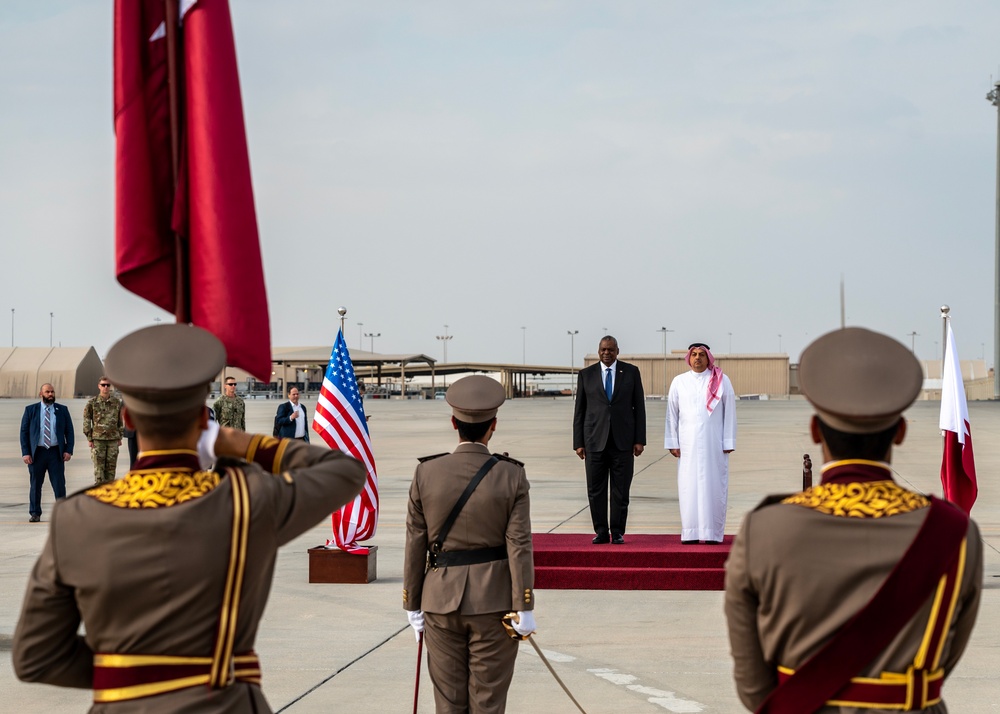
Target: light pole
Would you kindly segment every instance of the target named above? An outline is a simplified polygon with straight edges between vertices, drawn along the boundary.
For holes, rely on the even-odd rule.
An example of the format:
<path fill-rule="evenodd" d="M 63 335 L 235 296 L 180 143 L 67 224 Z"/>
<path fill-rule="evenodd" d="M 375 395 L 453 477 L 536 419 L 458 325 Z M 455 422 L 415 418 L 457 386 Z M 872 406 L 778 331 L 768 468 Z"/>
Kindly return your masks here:
<path fill-rule="evenodd" d="M 362 332 L 363 322 L 358 322 L 357 324 L 359 328 L 359 350 L 363 350 L 363 341 Z"/>
<path fill-rule="evenodd" d="M 779 332 L 778 337 L 778 353 L 780 354 L 782 350 L 782 336 Z"/>
<path fill-rule="evenodd" d="M 1000 367 L 1000 111 L 998 111 L 996 189 L 995 224 L 995 287 L 994 294 L 994 364 Z M 996 81 L 992 90 L 986 95 L 986 99 L 994 106 L 1000 108 L 1000 81 Z M 995 369 L 994 378 L 994 399 L 1000 399 L 1000 369 Z"/>
<path fill-rule="evenodd" d="M 381 333 L 365 333 L 364 337 L 365 336 L 371 338 L 370 343 L 370 350 L 374 355 L 374 339 L 381 336 Z"/>
<path fill-rule="evenodd" d="M 447 349 L 448 341 L 452 339 L 453 335 L 448 335 L 448 325 L 444 325 L 445 330 L 445 334 L 436 336 L 436 339 L 442 341 L 443 347 L 443 358 L 442 365 L 447 364 Z M 442 379 L 444 387 L 447 387 L 447 378 L 445 374 L 442 374 Z"/>
<path fill-rule="evenodd" d="M 732 332 L 729 332 L 728 335 L 729 339 L 728 346 L 728 353 L 732 355 Z"/>
<path fill-rule="evenodd" d="M 525 365 L 526 363 L 526 326 L 522 326 L 522 364 Z"/>
<path fill-rule="evenodd" d="M 571 393 L 575 399 L 576 394 L 575 390 L 574 379 L 575 347 L 574 341 L 576 336 L 579 332 L 578 330 L 567 331 L 567 333 L 571 339 L 571 360 L 570 364 L 571 368 Z"/>
<path fill-rule="evenodd" d="M 11 346 L 14 347 L 14 319 L 15 309 L 11 307 Z"/>
<path fill-rule="evenodd" d="M 445 331 L 445 335 L 437 335 L 435 339 L 442 341 L 443 345 L 443 364 L 447 362 L 447 349 L 448 341 L 452 339 L 454 336 L 448 334 L 448 325 L 444 325 Z"/>
<path fill-rule="evenodd" d="M 911 337 L 911 353 L 915 354 L 915 337 L 920 335 L 914 331 L 906 335 Z"/>
<path fill-rule="evenodd" d="M 53 329 L 54 313 L 50 311 L 50 348 L 54 347 L 53 346 Z"/>
<path fill-rule="evenodd" d="M 662 333 L 663 337 L 663 400 L 666 401 L 668 395 L 667 374 L 667 333 L 673 331 L 661 326 L 657 331 Z"/>

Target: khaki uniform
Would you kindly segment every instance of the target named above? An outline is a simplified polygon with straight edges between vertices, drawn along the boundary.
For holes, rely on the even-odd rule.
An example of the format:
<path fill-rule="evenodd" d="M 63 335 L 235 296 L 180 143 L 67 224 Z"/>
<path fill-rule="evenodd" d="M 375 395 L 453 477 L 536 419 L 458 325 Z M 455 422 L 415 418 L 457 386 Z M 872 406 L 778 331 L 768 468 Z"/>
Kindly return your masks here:
<path fill-rule="evenodd" d="M 463 551 L 506 545 L 507 559 L 470 565 L 443 567 L 425 572 L 428 547 L 435 540 L 459 497 L 490 454 L 483 444 L 463 442 L 450 454 L 423 461 L 417 468 L 410 490 L 404 563 L 403 609 L 424 611 L 429 674 L 434 685 L 437 712 L 503 712 L 519 643 L 507 636 L 500 619 L 507 611 L 530 611 L 534 607 L 529 485 L 522 464 L 502 458 L 487 474 L 463 508 L 444 542 L 444 551 Z"/>
<path fill-rule="evenodd" d="M 862 481 L 832 486 L 826 483 L 778 503 L 763 505 L 746 516 L 726 564 L 725 606 L 735 667 L 734 675 L 740 700 L 753 711 L 778 684 L 778 667 L 796 670 L 873 597 L 915 537 L 926 516 L 929 503 L 922 495 L 902 489 L 891 480 L 890 470 L 884 469 L 885 481 Z M 941 669 L 946 678 L 962 655 L 976 618 L 982 580 L 982 552 L 978 527 L 969 521 L 966 555 L 954 610 L 938 663 L 929 655 L 927 669 Z M 883 672 L 905 674 L 913 664 L 925 635 L 934 597 L 930 598 L 894 641 L 858 676 L 878 679 Z M 820 712 L 872 712 L 873 708 L 827 707 Z M 947 712 L 943 701 L 918 711 Z"/>
<path fill-rule="evenodd" d="M 122 400 L 110 394 L 106 399 L 99 396 L 91 398 L 87 403 L 84 410 L 83 430 L 88 442 L 94 443 L 91 451 L 96 485 L 116 478 L 116 469 L 120 445 L 123 435 Z"/>
<path fill-rule="evenodd" d="M 136 470 L 120 480 L 77 493 L 55 505 L 49 538 L 31 575 L 13 643 L 13 667 L 22 680 L 89 689 L 95 681 L 95 654 L 212 657 L 223 604 L 234 518 L 233 480 L 198 470 L 196 454 L 190 451 L 166 451 L 139 458 Z M 240 656 L 253 651 L 258 625 L 268 597 L 278 547 L 297 537 L 357 494 L 367 478 L 363 464 L 339 452 L 256 435 L 248 451 L 255 463 L 244 465 L 249 493 L 249 528 L 232 652 L 236 655 L 237 680 L 225 688 L 209 689 L 205 684 L 138 699 L 93 705 L 92 712 L 271 712 L 254 676 L 240 675 Z M 86 634 L 77 634 L 82 619 Z M 137 488 L 153 481 L 154 488 Z"/>
<path fill-rule="evenodd" d="M 246 431 L 245 422 L 245 403 L 243 399 L 239 397 L 230 397 L 223 395 L 218 398 L 213 406 L 217 421 L 220 425 Z"/>

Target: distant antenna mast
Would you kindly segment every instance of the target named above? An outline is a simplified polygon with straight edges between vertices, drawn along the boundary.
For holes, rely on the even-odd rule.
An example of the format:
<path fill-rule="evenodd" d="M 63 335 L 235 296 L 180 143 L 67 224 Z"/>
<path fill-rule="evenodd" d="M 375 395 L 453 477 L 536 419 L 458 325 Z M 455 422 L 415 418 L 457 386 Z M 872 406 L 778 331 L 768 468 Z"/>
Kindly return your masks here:
<path fill-rule="evenodd" d="M 840 284 L 840 306 L 841 328 L 842 329 L 846 328 L 845 315 L 845 300 L 844 281 L 844 277 L 842 273 Z"/>

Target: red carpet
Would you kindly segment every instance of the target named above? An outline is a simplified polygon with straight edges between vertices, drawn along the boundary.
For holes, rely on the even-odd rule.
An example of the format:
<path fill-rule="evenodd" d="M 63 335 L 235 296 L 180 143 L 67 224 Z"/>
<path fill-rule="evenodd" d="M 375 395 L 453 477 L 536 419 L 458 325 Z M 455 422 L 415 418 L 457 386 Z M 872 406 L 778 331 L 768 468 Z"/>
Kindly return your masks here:
<path fill-rule="evenodd" d="M 591 543 L 593 534 L 557 534 L 533 533 L 533 542 L 536 589 L 651 590 L 722 590 L 724 586 L 724 567 L 732 542 L 732 536 L 726 536 L 722 545 L 682 545 L 679 535 L 626 534 L 624 545 L 595 545 Z"/>

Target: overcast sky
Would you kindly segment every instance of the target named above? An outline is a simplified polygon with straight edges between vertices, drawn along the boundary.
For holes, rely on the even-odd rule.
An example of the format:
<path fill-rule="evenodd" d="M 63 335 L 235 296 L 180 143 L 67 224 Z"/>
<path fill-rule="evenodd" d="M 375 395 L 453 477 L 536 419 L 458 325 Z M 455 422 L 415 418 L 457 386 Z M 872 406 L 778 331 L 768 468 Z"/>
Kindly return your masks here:
<path fill-rule="evenodd" d="M 567 364 L 574 329 L 576 365 L 606 330 L 617 336 L 623 353 L 660 353 L 665 326 L 670 350 L 703 340 L 720 352 L 787 352 L 794 362 L 811 339 L 840 325 L 840 277 L 845 281 L 847 323 L 885 331 L 931 359 L 941 340 L 940 304 L 950 304 L 961 357 L 992 360 L 997 112 L 985 99 L 1000 62 L 1000 3 L 993 1 L 688 2 L 646 1 L 339 2 L 334 0 L 235 0 L 232 7 L 275 347 L 333 344 L 339 305 L 348 307 L 346 339 L 356 349 L 360 332 L 374 332 L 376 352 L 421 352 L 440 358 L 448 324 L 448 359 Z M 0 13 L 0 220 L 5 268 L 0 285 L 0 318 L 12 307 L 15 345 L 48 346 L 51 321 L 56 345 L 94 345 L 102 356 L 118 336 L 168 315 L 117 286 L 113 270 L 112 0 L 3 0 Z"/>

